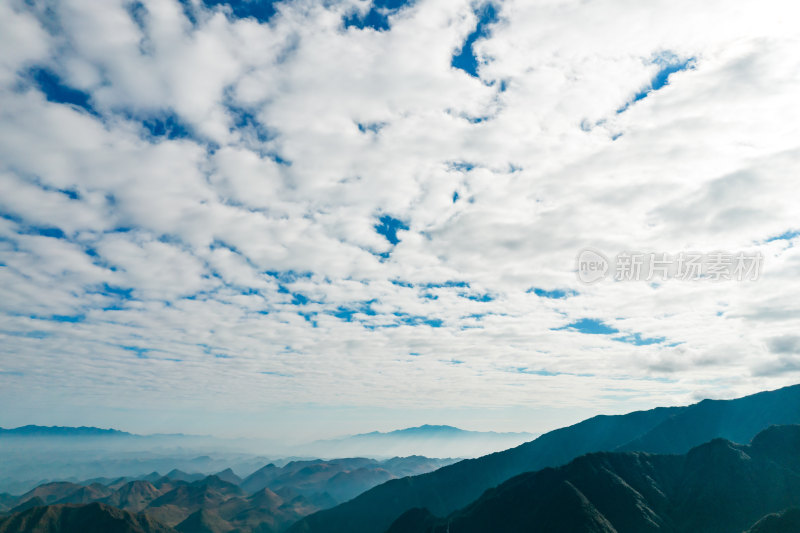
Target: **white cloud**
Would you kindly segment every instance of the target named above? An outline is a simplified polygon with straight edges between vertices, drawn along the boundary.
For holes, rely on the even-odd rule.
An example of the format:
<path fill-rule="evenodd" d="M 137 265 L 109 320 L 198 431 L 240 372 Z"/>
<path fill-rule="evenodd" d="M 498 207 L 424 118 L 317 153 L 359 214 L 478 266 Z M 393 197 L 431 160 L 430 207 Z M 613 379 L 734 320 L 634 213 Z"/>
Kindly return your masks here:
<path fill-rule="evenodd" d="M 136 399 L 143 410 L 169 402 L 176 408 L 267 411 L 310 404 L 362 408 L 540 408 L 623 410 L 627 407 L 691 401 L 698 392 L 729 396 L 794 382 L 800 367 L 779 341 L 796 332 L 797 216 L 793 179 L 798 167 L 798 43 L 786 2 L 689 3 L 685 2 L 503 2 L 498 22 L 474 44 L 480 79 L 449 65 L 477 21 L 469 2 L 421 1 L 391 17 L 391 31 L 342 27 L 347 7 L 300 1 L 281 4 L 273 20 L 261 23 L 197 5 L 193 24 L 177 2 L 103 3 L 68 0 L 56 4 L 12 2 L 0 8 L 0 312 L 0 379 L 5 400 L 37 397 L 36 405 L 74 404 L 91 416 L 94 398 L 121 407 Z M 586 245 L 606 251 L 759 251 L 765 255 L 765 275 L 753 283 L 578 283 L 573 271 L 575 256 Z M 88 97 L 92 112 L 44 93 L 29 70 L 34 64 Z M 670 74 L 666 85 L 633 102 L 659 72 L 661 56 L 690 62 L 691 68 Z M 619 335 L 593 335 L 563 328 L 586 317 L 619 329 Z M 374 228 L 383 214 L 405 222 L 395 246 Z M 538 298 L 531 287 L 575 291 L 566 299 Z M 637 336 L 664 341 L 639 346 L 613 338 Z M 151 129 L 176 127 L 175 135 L 154 135 Z M 538 430 L 534 422 L 519 418 L 520 430 Z"/>

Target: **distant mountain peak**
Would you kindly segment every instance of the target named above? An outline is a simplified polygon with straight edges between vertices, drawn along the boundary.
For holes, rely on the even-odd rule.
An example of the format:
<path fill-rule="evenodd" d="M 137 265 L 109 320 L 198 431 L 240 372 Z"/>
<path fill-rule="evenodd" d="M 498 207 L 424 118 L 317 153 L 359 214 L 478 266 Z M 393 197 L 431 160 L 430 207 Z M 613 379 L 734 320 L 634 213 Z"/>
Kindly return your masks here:
<path fill-rule="evenodd" d="M 215 474 L 216 477 L 226 482 L 238 485 L 242 482 L 242 478 L 235 474 L 235 472 L 230 468 L 228 468 Z"/>
<path fill-rule="evenodd" d="M 107 437 L 111 436 L 118 437 L 129 437 L 134 435 L 130 433 L 111 428 L 107 429 L 87 426 L 74 427 L 64 426 L 49 426 L 28 425 L 10 429 L 0 428 L 0 436 L 23 437 Z"/>
<path fill-rule="evenodd" d="M 450 425 L 424 424 L 423 425 L 387 431 L 376 431 L 317 441 L 294 448 L 296 453 L 308 457 L 323 457 L 327 458 L 346 457 L 369 457 L 377 459 L 385 459 L 395 456 L 406 457 L 415 455 L 419 456 L 440 458 L 451 457 L 475 457 L 517 446 L 535 437 L 528 433 L 501 433 L 490 431 L 476 431 L 466 430 Z"/>
<path fill-rule="evenodd" d="M 504 433 L 500 433 L 493 431 L 480 431 L 466 430 L 453 426 L 448 425 L 424 424 L 423 425 L 393 430 L 384 432 L 378 431 L 353 435 L 351 438 L 382 436 L 394 436 L 413 435 L 417 436 L 424 435 L 466 435 L 470 434 L 477 435 L 519 435 L 524 436 L 529 434 L 524 432 Z"/>
<path fill-rule="evenodd" d="M 445 425 L 437 425 L 425 424 L 420 426 L 402 429 L 389 432 L 390 434 L 407 433 L 467 433 L 467 431 L 453 426 Z"/>

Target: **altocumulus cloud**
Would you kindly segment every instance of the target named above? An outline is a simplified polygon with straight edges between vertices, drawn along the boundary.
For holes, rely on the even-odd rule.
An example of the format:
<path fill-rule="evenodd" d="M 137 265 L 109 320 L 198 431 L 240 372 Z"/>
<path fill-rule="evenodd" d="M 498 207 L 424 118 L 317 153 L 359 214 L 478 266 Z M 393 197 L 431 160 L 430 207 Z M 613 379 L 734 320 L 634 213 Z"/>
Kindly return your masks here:
<path fill-rule="evenodd" d="M 800 41 L 794 26 L 797 7 L 782 0 L 690 1 L 560 1 L 270 2 L 7 0 L 0 10 L 0 401 L 85 406 L 98 399 L 115 406 L 233 409 L 244 397 L 259 409 L 313 402 L 345 406 L 617 407 L 623 402 L 672 403 L 703 389 L 725 397 L 796 380 L 800 362 L 795 336 L 798 325 L 798 212 L 795 183 L 800 161 Z M 613 251 L 750 250 L 765 255 L 765 273 L 757 283 L 605 283 L 581 287 L 572 271 L 575 254 L 586 245 Z"/>

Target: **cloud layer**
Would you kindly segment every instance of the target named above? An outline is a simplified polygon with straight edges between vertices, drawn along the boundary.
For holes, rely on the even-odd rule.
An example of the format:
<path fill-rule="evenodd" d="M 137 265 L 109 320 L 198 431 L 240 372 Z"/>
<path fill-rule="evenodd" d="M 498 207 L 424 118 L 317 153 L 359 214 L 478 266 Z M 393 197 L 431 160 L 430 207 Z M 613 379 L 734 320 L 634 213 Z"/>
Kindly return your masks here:
<path fill-rule="evenodd" d="M 796 382 L 800 371 L 798 280 L 800 268 L 796 174 L 800 164 L 800 35 L 792 24 L 798 8 L 778 0 L 724 2 L 579 0 L 476 2 L 419 0 L 415 3 L 299 0 L 270 4 L 159 1 L 12 0 L 0 6 L 0 401 L 44 414 L 57 405 L 84 414 L 89 424 L 95 408 L 266 413 L 303 406 L 410 409 L 513 409 L 515 430 L 543 429 L 525 416 L 525 407 L 619 411 L 627 407 L 688 402 L 702 396 L 728 397 Z M 764 274 L 755 282 L 578 282 L 574 258 L 586 246 L 606 252 L 759 251 L 764 257 Z"/>

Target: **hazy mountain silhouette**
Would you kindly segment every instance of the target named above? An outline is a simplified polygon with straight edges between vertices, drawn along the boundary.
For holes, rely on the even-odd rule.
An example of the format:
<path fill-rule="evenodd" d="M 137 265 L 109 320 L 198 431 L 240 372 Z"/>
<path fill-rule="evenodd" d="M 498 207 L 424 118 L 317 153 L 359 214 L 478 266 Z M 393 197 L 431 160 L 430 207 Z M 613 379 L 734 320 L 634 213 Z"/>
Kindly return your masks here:
<path fill-rule="evenodd" d="M 269 463 L 245 478 L 239 485 L 248 492 L 254 492 L 262 488 L 269 486 L 271 482 L 279 476 L 282 471 L 283 470 L 272 463 Z"/>
<path fill-rule="evenodd" d="M 512 449 L 471 460 L 462 461 L 427 474 L 389 481 L 372 489 L 341 505 L 306 517 L 291 528 L 291 533 L 382 533 L 404 512 L 413 508 L 426 508 L 435 515 L 445 516 L 477 499 L 485 491 L 518 474 L 565 464 L 583 454 L 600 451 L 626 450 L 686 452 L 692 447 L 718 437 L 747 443 L 759 431 L 774 424 L 800 423 L 800 386 L 794 386 L 732 400 L 708 400 L 686 407 L 659 408 L 615 416 L 597 416 L 574 425 L 547 433 L 534 440 Z"/>
<path fill-rule="evenodd" d="M 7 518 L 0 518 L 0 533 L 176 533 L 173 529 L 159 523 L 145 514 L 135 514 L 99 503 L 93 503 L 85 505 L 54 505 L 32 508 Z"/>
<path fill-rule="evenodd" d="M 800 500 L 800 425 L 770 427 L 754 437 L 748 446 L 716 438 L 681 455 L 652 454 L 644 452 L 600 452 L 583 455 L 563 466 L 521 474 L 486 492 L 474 502 L 442 519 L 422 508 L 408 510 L 386 529 L 387 533 L 505 533 L 529 531 L 544 533 L 751 533 L 797 533 L 800 522 L 800 510 L 790 508 Z M 99 503 L 82 505 L 64 504 L 35 506 L 0 520 L 0 533 L 172 533 L 278 533 L 313 507 L 306 498 L 285 487 L 280 495 L 266 487 L 248 496 L 241 488 L 214 476 L 190 483 L 179 481 L 177 486 L 151 502 L 142 513 L 135 514 Z M 60 495 L 67 486 L 51 484 L 36 491 L 26 500 L 27 505 L 43 504 L 42 496 Z M 149 492 L 152 483 L 136 482 L 140 491 Z M 117 489 L 132 492 L 132 482 Z"/>
<path fill-rule="evenodd" d="M 750 445 L 735 444 L 721 438 L 694 448 L 684 455 L 657 455 L 640 452 L 607 452 L 585 455 L 564 466 L 520 475 L 485 493 L 471 505 L 432 525 L 431 516 L 419 510 L 405 513 L 387 530 L 393 533 L 506 533 L 528 531 L 547 533 L 722 533 L 741 532 L 767 513 L 778 511 L 800 500 L 800 426 L 774 426 L 757 435 Z M 786 525 L 797 517 L 792 512 L 775 518 L 762 519 L 755 531 L 779 522 Z"/>
<path fill-rule="evenodd" d="M 356 456 L 379 457 L 404 456 L 413 454 L 431 457 L 475 457 L 512 447 L 531 439 L 534 435 L 527 433 L 506 433 L 471 431 L 444 425 L 425 425 L 421 426 L 387 432 L 373 432 L 326 440 L 318 441 L 298 447 L 299 453 L 310 455 L 328 457 L 339 457 Z"/>
<path fill-rule="evenodd" d="M 133 434 L 113 429 L 105 429 L 93 427 L 78 427 L 46 426 L 28 425 L 20 427 L 8 429 L 0 428 L 0 438 L 17 437 L 48 437 L 50 438 L 59 437 L 133 437 Z"/>
<path fill-rule="evenodd" d="M 202 472 L 203 476 L 229 468 L 235 471 L 250 472 L 269 461 L 261 453 L 259 442 L 186 435 L 138 435 L 112 429 L 63 427 L 25 426 L 20 428 L 0 430 L 0 464 L 4 465 L 0 473 L 0 492 L 19 494 L 45 482 L 59 480 L 75 482 L 90 479 L 107 485 L 111 480 L 126 476 L 128 481 L 154 471 L 165 472 L 175 468 L 188 472 Z"/>
<path fill-rule="evenodd" d="M 0 511 L 14 509 L 13 519 L 42 508 L 75 509 L 88 502 L 115 506 L 131 513 L 144 512 L 160 527 L 175 527 L 186 533 L 194 531 L 282 532 L 288 528 L 293 533 L 374 533 L 436 530 L 445 516 L 460 527 L 515 527 L 535 518 L 538 527 L 560 527 L 565 531 L 633 531 L 645 533 L 656 524 L 661 532 L 686 531 L 680 527 L 698 527 L 697 531 L 717 531 L 716 524 L 735 522 L 739 532 L 759 527 L 789 527 L 795 516 L 792 511 L 769 517 L 800 502 L 781 496 L 794 495 L 794 477 L 800 479 L 800 472 L 787 457 L 797 457 L 798 448 L 786 432 L 780 439 L 765 432 L 746 447 L 713 438 L 745 442 L 772 424 L 800 423 L 800 385 L 729 401 L 705 401 L 686 407 L 661 408 L 616 416 L 600 416 L 551 432 L 521 446 L 475 459 L 456 462 L 418 457 L 395 458 L 382 461 L 363 458 L 292 461 L 282 466 L 267 464 L 242 480 L 229 467 L 210 477 L 173 468 L 165 477 L 153 472 L 140 478 L 98 478 L 81 484 L 67 482 L 45 483 L 19 497 L 0 495 Z M 713 487 L 703 483 L 721 472 L 746 474 L 751 492 L 730 485 L 738 479 L 733 477 Z M 459 434 L 461 430 L 445 426 L 425 426 L 399 431 L 403 434 Z M 772 458 L 774 487 L 770 488 L 762 480 L 764 457 Z M 719 495 L 740 499 L 742 503 L 733 510 L 713 501 Z M 190 466 L 212 464 L 209 456 L 194 456 L 183 463 Z M 549 487 L 533 501 L 547 503 L 533 509 L 529 501 L 539 487 Z M 651 455 L 647 453 L 621 453 L 629 450 L 684 454 L 688 455 Z M 537 475 L 535 483 L 519 486 L 511 483 Z M 480 522 L 493 516 L 501 523 Z M 679 492 L 676 484 L 694 491 Z M 47 524 L 56 524 L 50 513 Z M 725 521 L 713 518 L 724 513 Z M 680 522 L 687 516 L 695 522 Z"/>
<path fill-rule="evenodd" d="M 169 479 L 175 481 L 181 481 L 192 482 L 200 480 L 204 478 L 205 476 L 199 473 L 189 473 L 182 471 L 178 469 L 173 469 L 164 476 Z"/>
<path fill-rule="evenodd" d="M 239 476 L 235 474 L 231 468 L 228 468 L 215 474 L 215 476 L 227 482 L 237 485 L 241 484 L 243 480 Z"/>
<path fill-rule="evenodd" d="M 290 462 L 281 468 L 270 464 L 248 477 L 248 491 L 238 485 L 246 485 L 231 469 L 222 470 L 218 475 L 204 476 L 174 469 L 164 476 L 154 472 L 134 481 L 126 478 L 108 479 L 104 485 L 96 480 L 87 485 L 65 482 L 45 483 L 20 497 L 4 496 L 0 510 L 13 508 L 11 512 L 16 513 L 51 504 L 96 502 L 120 508 L 133 513 L 142 511 L 158 522 L 184 533 L 235 530 L 241 533 L 273 533 L 282 531 L 302 517 L 322 509 L 331 507 L 387 479 L 409 472 L 426 471 L 450 462 L 419 457 L 397 458 L 382 462 L 363 458 L 353 458 L 330 461 L 316 460 Z"/>
<path fill-rule="evenodd" d="M 245 491 L 251 493 L 267 487 L 275 491 L 287 487 L 321 504 L 320 496 L 325 495 L 334 501 L 333 505 L 350 499 L 365 491 L 390 479 L 431 471 L 455 461 L 450 459 L 432 459 L 415 456 L 380 461 L 366 458 L 348 458 L 325 460 L 292 461 L 280 468 L 271 463 L 258 470 L 243 480 L 240 485 Z"/>

